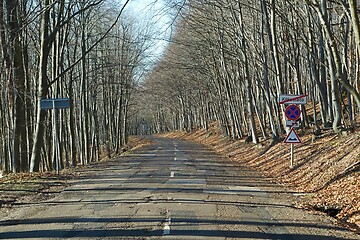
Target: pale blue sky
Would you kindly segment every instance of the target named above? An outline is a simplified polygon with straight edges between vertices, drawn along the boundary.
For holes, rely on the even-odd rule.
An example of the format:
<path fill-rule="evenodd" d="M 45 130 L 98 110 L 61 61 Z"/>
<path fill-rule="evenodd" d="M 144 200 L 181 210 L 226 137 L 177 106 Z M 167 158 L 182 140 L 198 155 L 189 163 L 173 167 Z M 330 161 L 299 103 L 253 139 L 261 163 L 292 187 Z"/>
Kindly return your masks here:
<path fill-rule="evenodd" d="M 156 64 L 161 57 L 168 44 L 170 39 L 173 21 L 173 10 L 165 2 L 171 0 L 131 0 L 128 4 L 125 9 L 124 14 L 135 20 L 138 32 L 140 29 L 140 34 L 148 40 L 149 47 L 146 52 L 147 57 L 144 61 L 144 71 L 151 70 Z M 126 0 L 119 0 L 120 3 L 124 3 Z"/>
<path fill-rule="evenodd" d="M 140 23 L 145 25 L 150 24 L 153 31 L 157 33 L 155 37 L 162 39 L 168 37 L 170 33 L 170 26 L 173 22 L 171 15 L 171 10 L 166 5 L 166 0 L 130 0 L 130 1 L 126 9 L 126 12 L 134 17 L 139 20 Z"/>

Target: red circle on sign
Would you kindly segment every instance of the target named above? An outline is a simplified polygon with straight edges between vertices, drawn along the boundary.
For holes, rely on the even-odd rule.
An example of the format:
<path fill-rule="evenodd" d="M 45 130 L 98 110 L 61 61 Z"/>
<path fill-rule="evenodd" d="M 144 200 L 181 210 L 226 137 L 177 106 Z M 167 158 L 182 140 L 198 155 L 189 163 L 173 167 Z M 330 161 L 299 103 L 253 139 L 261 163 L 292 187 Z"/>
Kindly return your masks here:
<path fill-rule="evenodd" d="M 285 110 L 285 116 L 290 120 L 298 120 L 300 118 L 301 112 L 300 108 L 296 105 L 289 105 Z"/>

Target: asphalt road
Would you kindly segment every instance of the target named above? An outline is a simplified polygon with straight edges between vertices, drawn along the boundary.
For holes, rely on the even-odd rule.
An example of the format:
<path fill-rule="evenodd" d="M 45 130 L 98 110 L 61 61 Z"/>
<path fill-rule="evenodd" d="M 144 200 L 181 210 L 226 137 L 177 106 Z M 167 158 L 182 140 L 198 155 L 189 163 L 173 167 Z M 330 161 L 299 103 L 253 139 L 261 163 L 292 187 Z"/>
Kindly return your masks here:
<path fill-rule="evenodd" d="M 335 224 L 333 219 L 319 214 L 311 214 L 293 207 L 294 194 L 269 181 L 255 172 L 237 165 L 198 144 L 178 140 L 155 138 L 154 144 L 127 156 L 106 163 L 93 166 L 87 170 L 83 177 L 74 181 L 71 186 L 53 198 L 40 203 L 25 203 L 18 206 L 0 221 L 0 239 L 162 239 L 166 240 L 187 239 L 191 240 L 204 239 L 308 239 L 312 240 L 345 239 L 359 239 L 359 236 Z"/>

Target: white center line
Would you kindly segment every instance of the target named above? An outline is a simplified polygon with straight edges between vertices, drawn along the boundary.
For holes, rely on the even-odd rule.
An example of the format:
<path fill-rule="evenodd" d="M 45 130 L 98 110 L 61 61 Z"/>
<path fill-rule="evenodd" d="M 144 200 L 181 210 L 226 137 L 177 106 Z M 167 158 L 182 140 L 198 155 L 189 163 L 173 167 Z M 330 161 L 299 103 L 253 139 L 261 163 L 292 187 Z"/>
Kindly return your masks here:
<path fill-rule="evenodd" d="M 163 231 L 163 235 L 169 235 L 171 230 L 170 225 L 171 227 L 171 219 L 169 216 L 166 220 Z"/>

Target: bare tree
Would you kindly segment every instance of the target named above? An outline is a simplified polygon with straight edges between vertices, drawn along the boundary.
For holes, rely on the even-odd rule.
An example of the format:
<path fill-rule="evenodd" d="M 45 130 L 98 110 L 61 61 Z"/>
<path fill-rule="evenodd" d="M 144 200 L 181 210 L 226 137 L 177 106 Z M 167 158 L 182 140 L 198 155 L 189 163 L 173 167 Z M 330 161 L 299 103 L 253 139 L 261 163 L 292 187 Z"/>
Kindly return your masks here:
<path fill-rule="evenodd" d="M 204 1 L 193 0 L 173 3 L 179 7 L 177 27 L 162 61 L 150 76 L 146 88 L 147 92 L 160 97 L 153 102 L 154 108 L 148 109 L 154 112 L 154 122 L 161 121 L 166 124 L 180 120 L 183 124 L 170 124 L 171 126 L 186 130 L 187 119 L 195 119 L 198 107 L 212 113 L 216 120 L 224 134 L 232 138 L 243 138 L 243 132 L 251 133 L 253 142 L 257 143 L 257 135 L 261 132 L 265 139 L 270 134 L 276 139 L 284 130 L 284 107 L 277 103 L 278 94 L 309 94 L 313 110 L 313 120 L 309 120 L 306 109 L 302 107 L 302 116 L 303 128 L 315 123 L 315 128 L 319 131 L 321 123 L 327 126 L 331 121 L 334 132 L 339 132 L 347 123 L 342 109 L 348 109 L 351 124 L 354 115 L 359 111 L 351 106 L 353 100 L 359 105 L 359 93 L 356 88 L 356 70 L 351 66 L 357 66 L 356 52 L 359 47 L 353 48 L 351 37 L 356 39 L 357 16 L 354 10 L 354 3 L 318 1 L 295 2 L 289 1 L 261 0 L 255 3 L 248 1 L 235 2 L 226 0 Z M 202 82 L 207 91 L 193 91 L 199 89 L 198 82 Z M 174 96 L 179 96 L 179 105 L 174 105 Z M 161 96 L 164 91 L 170 92 L 168 99 Z M 344 16 L 352 20 L 352 25 L 348 25 Z M 317 112 L 317 105 L 321 106 L 320 117 Z M 196 129 L 202 125 L 194 121 Z M 345 88 L 349 95 L 341 94 Z M 180 113 L 180 117 L 175 117 L 174 112 Z M 350 27 L 355 30 L 352 36 Z M 191 75 L 190 79 L 183 77 Z M 270 133 L 265 130 L 270 127 Z"/>

